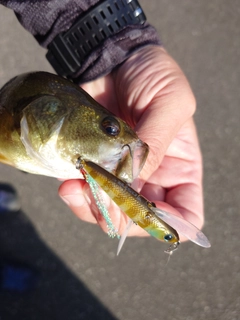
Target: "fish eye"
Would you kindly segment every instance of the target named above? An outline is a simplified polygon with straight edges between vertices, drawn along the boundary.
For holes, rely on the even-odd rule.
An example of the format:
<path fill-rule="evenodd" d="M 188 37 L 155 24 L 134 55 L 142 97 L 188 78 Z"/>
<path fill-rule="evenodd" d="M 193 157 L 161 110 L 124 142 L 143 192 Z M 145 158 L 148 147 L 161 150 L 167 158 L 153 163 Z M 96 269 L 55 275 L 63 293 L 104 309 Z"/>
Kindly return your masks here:
<path fill-rule="evenodd" d="M 173 236 L 170 234 L 168 234 L 164 236 L 164 240 L 167 241 L 168 241 L 172 240 Z"/>
<path fill-rule="evenodd" d="M 108 116 L 102 120 L 101 125 L 102 129 L 104 130 L 107 135 L 112 136 L 117 136 L 120 132 L 120 125 L 116 118 L 115 118 L 111 116 Z"/>

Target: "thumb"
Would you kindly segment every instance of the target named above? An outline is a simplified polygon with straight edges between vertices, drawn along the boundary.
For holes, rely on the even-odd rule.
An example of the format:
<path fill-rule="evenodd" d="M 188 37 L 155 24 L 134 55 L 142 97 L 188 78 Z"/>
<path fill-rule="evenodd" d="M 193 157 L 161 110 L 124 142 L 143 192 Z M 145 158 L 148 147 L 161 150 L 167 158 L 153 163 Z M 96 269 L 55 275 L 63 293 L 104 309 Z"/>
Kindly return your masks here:
<path fill-rule="evenodd" d="M 149 145 L 149 155 L 145 165 L 141 173 L 141 177 L 145 180 L 149 178 L 152 174 L 159 167 L 168 148 L 172 141 L 177 135 L 182 126 L 191 118 L 195 110 L 195 100 L 190 88 L 185 78 L 176 78 L 169 86 L 169 88 L 165 88 L 165 92 L 161 91 L 154 97 L 147 107 L 136 125 L 135 129 L 140 138 Z"/>
<path fill-rule="evenodd" d="M 188 82 L 182 71 L 175 61 L 171 58 L 163 48 L 155 46 L 149 46 L 140 50 L 126 61 L 117 71 L 117 78 L 118 96 L 122 97 L 121 101 L 125 101 L 124 109 L 130 109 L 129 115 L 133 118 L 126 120 L 135 124 L 135 129 L 140 138 L 150 146 L 150 152 L 147 161 L 141 173 L 141 177 L 146 179 L 158 168 L 167 149 L 171 142 L 185 122 L 194 114 L 196 107 L 196 102 Z"/>

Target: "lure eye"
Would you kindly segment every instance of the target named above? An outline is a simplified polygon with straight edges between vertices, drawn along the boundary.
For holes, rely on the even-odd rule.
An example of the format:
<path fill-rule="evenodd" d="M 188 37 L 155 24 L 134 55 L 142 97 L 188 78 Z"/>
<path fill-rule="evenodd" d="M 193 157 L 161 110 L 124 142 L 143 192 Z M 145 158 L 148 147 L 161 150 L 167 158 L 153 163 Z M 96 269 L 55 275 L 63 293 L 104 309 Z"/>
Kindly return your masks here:
<path fill-rule="evenodd" d="M 117 136 L 120 132 L 120 126 L 119 122 L 113 117 L 109 116 L 105 118 L 102 121 L 101 125 L 103 130 L 107 135 L 112 136 Z"/>
<path fill-rule="evenodd" d="M 173 236 L 170 234 L 168 234 L 164 236 L 164 240 L 168 242 L 168 241 L 172 240 Z"/>

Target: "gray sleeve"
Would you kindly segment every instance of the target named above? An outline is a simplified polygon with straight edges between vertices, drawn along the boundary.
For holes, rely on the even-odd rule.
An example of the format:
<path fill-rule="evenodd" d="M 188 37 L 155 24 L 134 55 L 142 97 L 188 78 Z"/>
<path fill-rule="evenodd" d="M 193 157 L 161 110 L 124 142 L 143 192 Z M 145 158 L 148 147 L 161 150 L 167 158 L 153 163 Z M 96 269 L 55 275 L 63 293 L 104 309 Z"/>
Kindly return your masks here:
<path fill-rule="evenodd" d="M 22 26 L 34 36 L 41 46 L 47 48 L 48 44 L 53 40 L 56 35 L 69 29 L 72 25 L 78 16 L 98 2 L 100 1 L 98 0 L 27 0 L 0 0 L 0 4 L 1 4 L 13 10 Z"/>
<path fill-rule="evenodd" d="M 100 0 L 33 0 L 29 1 L 15 0 L 0 0 L 1 4 L 13 10 L 22 26 L 30 32 L 36 39 L 41 46 L 47 48 L 49 43 L 61 32 L 67 31 L 73 24 L 77 17 L 97 3 Z M 160 45 L 160 41 L 154 28 L 146 22 L 144 25 L 139 25 L 129 26 L 113 36 L 104 41 L 99 47 L 95 49 L 83 63 L 80 69 L 71 77 L 80 83 L 92 80 L 107 74 L 115 67 L 120 64 L 140 48 L 147 45 Z"/>

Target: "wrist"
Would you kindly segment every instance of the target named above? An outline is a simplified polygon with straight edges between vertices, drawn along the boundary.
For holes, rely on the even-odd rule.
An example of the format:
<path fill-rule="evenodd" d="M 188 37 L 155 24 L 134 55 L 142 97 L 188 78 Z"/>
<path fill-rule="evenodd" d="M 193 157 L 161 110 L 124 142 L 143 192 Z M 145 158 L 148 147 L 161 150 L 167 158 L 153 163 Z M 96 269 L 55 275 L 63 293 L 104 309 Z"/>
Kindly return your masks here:
<path fill-rule="evenodd" d="M 111 72 L 113 69 L 124 61 L 140 48 L 150 44 L 160 45 L 160 43 L 155 29 L 145 22 L 145 16 L 141 8 L 136 0 L 128 1 L 125 0 L 120 3 L 105 0 L 92 7 L 78 18 L 75 23 L 67 32 L 59 34 L 48 47 L 49 51 L 47 57 L 50 62 L 58 73 L 71 79 L 75 82 L 81 83 L 94 80 Z"/>

